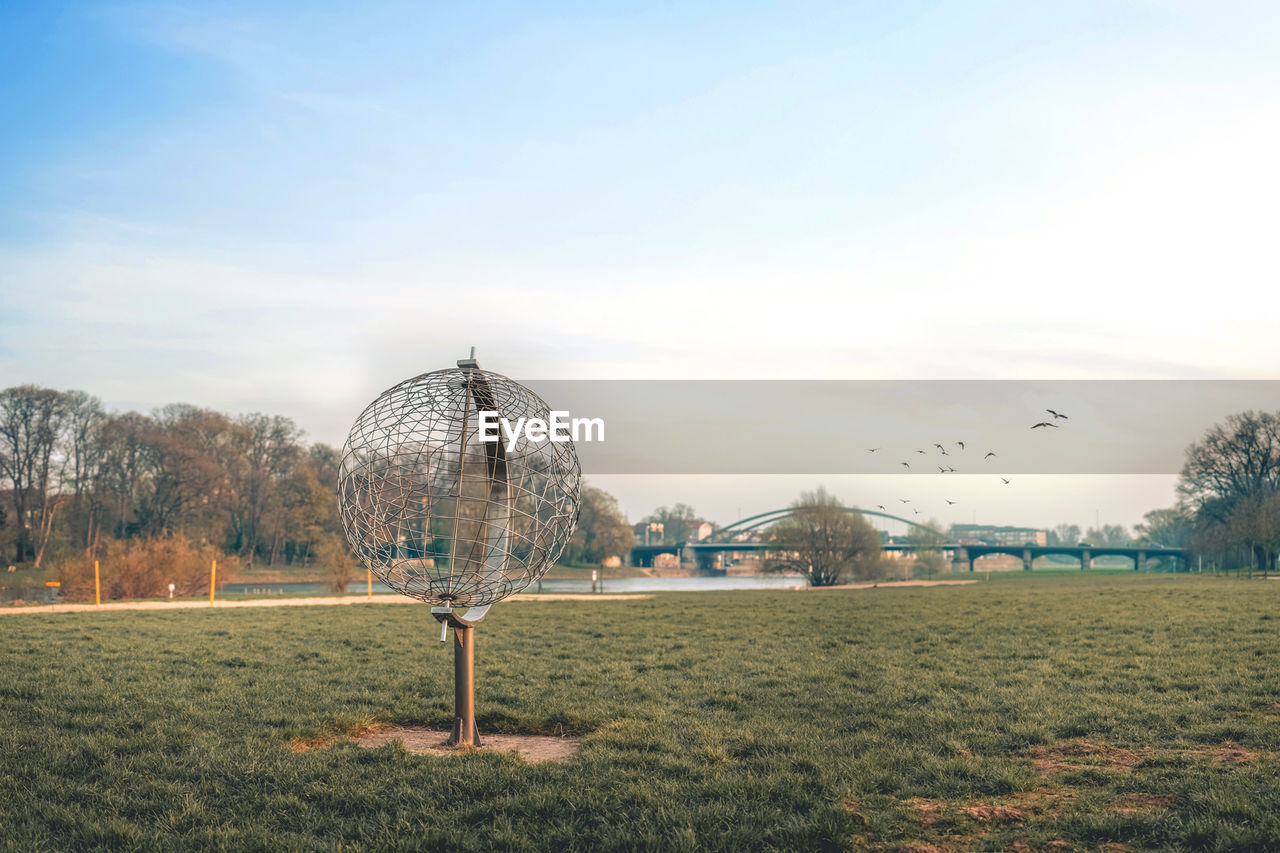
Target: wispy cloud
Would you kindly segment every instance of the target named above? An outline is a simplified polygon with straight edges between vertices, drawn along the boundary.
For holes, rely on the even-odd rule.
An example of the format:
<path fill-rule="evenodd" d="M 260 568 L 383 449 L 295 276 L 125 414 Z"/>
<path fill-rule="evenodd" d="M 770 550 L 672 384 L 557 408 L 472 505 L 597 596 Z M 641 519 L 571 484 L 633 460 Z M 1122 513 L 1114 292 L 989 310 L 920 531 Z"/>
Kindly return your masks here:
<path fill-rule="evenodd" d="M 1151 3 L 1020 6 L 814 4 L 803 16 L 778 6 L 748 8 L 365 4 L 133 4 L 77 7 L 16 47 L 12 113 L 24 129 L 0 142 L 6 185 L 0 242 L 0 362 L 7 377 L 93 390 L 111 399 L 156 404 L 176 399 L 297 412 L 313 435 L 331 439 L 371 392 L 479 346 L 496 368 L 530 377 L 1267 377 L 1280 369 L 1267 300 L 1275 277 L 1280 96 L 1271 41 L 1280 14 L 1272 7 Z"/>

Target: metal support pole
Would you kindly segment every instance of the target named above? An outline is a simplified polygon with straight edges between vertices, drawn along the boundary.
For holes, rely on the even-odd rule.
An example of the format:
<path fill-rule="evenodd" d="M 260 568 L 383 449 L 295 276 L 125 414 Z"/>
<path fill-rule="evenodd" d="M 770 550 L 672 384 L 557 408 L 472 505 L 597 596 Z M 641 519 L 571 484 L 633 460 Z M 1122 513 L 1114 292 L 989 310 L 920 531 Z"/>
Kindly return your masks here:
<path fill-rule="evenodd" d="M 454 637 L 454 677 L 455 719 L 446 746 L 480 746 L 481 742 L 475 719 L 474 686 L 474 626 L 487 612 L 488 606 L 467 609 L 465 617 L 459 616 L 449 607 L 433 607 L 431 611 L 433 617 L 442 623 L 442 630 L 453 629 Z"/>
<path fill-rule="evenodd" d="M 461 745 L 480 746 L 480 740 L 475 721 L 474 706 L 474 628 L 454 626 L 455 719 L 447 745 L 454 746 Z"/>

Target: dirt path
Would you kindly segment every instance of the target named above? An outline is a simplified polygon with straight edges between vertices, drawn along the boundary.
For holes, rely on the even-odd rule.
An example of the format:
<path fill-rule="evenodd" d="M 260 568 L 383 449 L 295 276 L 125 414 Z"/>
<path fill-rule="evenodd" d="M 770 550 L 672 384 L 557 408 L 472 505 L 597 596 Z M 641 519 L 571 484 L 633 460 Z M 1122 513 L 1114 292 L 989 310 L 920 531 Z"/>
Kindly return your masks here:
<path fill-rule="evenodd" d="M 0 616 L 30 613 L 69 613 L 90 611 L 141 610 L 163 610 L 209 608 L 211 603 L 202 600 L 164 601 L 110 602 L 99 605 L 80 603 L 11 607 L 0 607 Z M 321 596 L 297 598 L 269 598 L 216 601 L 212 606 L 218 608 L 382 604 L 402 604 L 417 603 L 415 599 L 393 594 L 381 594 L 372 596 Z M 910 581 L 871 582 L 814 588 L 797 587 L 789 588 L 766 588 L 759 591 L 821 591 L 878 588 L 924 587 L 973 584 L 977 580 L 914 580 Z M 612 594 L 572 593 L 550 594 L 523 594 L 512 596 L 508 601 L 597 601 L 636 600 L 652 598 L 654 593 Z"/>
<path fill-rule="evenodd" d="M 140 610 L 164 610 L 206 608 L 268 607 L 326 605 L 403 604 L 420 603 L 402 595 L 380 594 L 372 596 L 323 596 L 300 598 L 252 599 L 217 601 L 212 605 L 207 601 L 158 601 L 108 602 L 101 605 L 77 603 L 0 608 L 0 616 L 27 613 L 68 613 L 89 611 Z M 535 595 L 516 595 L 506 600 L 547 600 L 626 600 L 651 598 L 651 594 L 539 594 Z"/>

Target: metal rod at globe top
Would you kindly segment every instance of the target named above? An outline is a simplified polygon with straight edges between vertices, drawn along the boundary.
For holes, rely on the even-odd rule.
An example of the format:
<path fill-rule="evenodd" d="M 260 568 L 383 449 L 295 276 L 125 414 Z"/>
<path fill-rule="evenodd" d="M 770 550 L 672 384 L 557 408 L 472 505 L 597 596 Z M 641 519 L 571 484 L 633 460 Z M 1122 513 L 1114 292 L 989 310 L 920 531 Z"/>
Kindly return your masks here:
<path fill-rule="evenodd" d="M 474 627 L 487 612 L 490 605 L 468 608 L 465 618 L 456 614 L 450 605 L 431 608 L 432 616 L 442 623 L 442 630 L 452 627 L 454 634 L 455 719 L 446 746 L 480 746 L 481 742 L 475 720 L 474 683 Z M 473 347 L 470 358 L 458 360 L 458 367 L 465 371 L 467 383 L 467 403 L 460 443 L 459 498 L 461 502 L 464 487 L 463 468 L 465 461 L 471 398 L 475 397 L 478 411 L 482 409 L 497 410 L 497 402 L 487 380 L 475 359 Z M 498 495 L 509 498 L 506 454 L 500 442 L 485 446 L 485 475 L 490 484 L 490 502 Z M 450 565 L 451 581 L 457 555 L 458 533 L 457 523 L 461 515 L 460 509 L 455 509 L 455 531 L 451 546 Z M 487 530 L 489 523 L 489 505 L 486 504 L 481 530 Z M 504 525 L 509 521 L 504 517 L 500 523 Z M 452 598 L 452 584 L 447 598 Z"/>

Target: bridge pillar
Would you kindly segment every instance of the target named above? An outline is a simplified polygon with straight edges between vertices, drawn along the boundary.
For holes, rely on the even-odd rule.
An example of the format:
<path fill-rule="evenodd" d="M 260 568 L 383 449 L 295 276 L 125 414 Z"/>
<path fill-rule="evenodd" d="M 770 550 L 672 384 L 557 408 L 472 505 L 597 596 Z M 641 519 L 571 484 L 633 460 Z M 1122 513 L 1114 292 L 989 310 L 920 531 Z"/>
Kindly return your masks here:
<path fill-rule="evenodd" d="M 1024 571 L 1031 571 L 1033 558 L 1032 558 L 1030 549 L 1024 549 L 1022 556 Z"/>
<path fill-rule="evenodd" d="M 973 571 L 973 559 L 969 556 L 967 548 L 959 547 L 953 550 L 952 572 L 962 571 L 967 561 L 969 571 Z"/>
<path fill-rule="evenodd" d="M 1081 570 L 1092 568 L 1092 559 L 1091 552 L 1088 548 L 1081 551 Z"/>
<path fill-rule="evenodd" d="M 1135 554 L 1134 559 L 1135 566 L 1134 568 L 1135 572 L 1140 571 L 1145 566 L 1146 556 L 1146 552 L 1141 550 Z"/>

